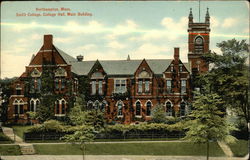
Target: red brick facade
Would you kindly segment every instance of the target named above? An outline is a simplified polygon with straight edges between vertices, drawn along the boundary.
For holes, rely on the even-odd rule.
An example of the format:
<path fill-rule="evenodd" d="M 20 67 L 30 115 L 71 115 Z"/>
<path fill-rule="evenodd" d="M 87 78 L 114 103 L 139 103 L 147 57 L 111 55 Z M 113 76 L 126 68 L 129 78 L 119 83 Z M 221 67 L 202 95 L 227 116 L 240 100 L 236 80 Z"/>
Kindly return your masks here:
<path fill-rule="evenodd" d="M 99 108 L 104 112 L 108 121 L 117 121 L 127 124 L 139 121 L 146 121 L 151 119 L 152 109 L 159 104 L 163 104 L 166 112 L 166 116 L 185 116 L 190 110 L 190 104 L 192 101 L 192 76 L 193 72 L 200 73 L 208 70 L 208 65 L 201 59 L 201 55 L 209 51 L 209 34 L 210 30 L 209 15 L 207 11 L 205 23 L 193 23 L 192 11 L 190 10 L 188 30 L 188 63 L 183 63 L 179 57 L 179 48 L 174 48 L 173 59 L 157 60 L 150 60 L 146 59 L 140 60 L 131 60 L 131 59 L 116 61 L 82 61 L 81 56 L 76 59 L 68 55 L 53 45 L 53 35 L 44 35 L 44 43 L 40 50 L 32 60 L 28 66 L 26 66 L 26 70 L 13 85 L 14 92 L 10 99 L 8 111 L 8 120 L 11 122 L 24 123 L 28 121 L 26 111 L 35 111 L 40 104 L 39 98 L 25 97 L 25 85 L 29 76 L 34 84 L 34 88 L 39 90 L 42 87 L 39 79 L 43 71 L 43 65 L 49 66 L 53 69 L 53 73 L 55 78 L 54 83 L 54 93 L 66 95 L 62 99 L 58 99 L 55 103 L 55 116 L 67 116 L 68 98 L 65 93 L 71 91 L 76 95 L 78 92 L 78 78 L 85 77 L 89 79 L 90 97 L 100 96 L 96 99 L 86 99 L 87 108 L 92 109 Z M 64 83 L 66 81 L 71 81 L 72 87 L 68 88 Z"/>

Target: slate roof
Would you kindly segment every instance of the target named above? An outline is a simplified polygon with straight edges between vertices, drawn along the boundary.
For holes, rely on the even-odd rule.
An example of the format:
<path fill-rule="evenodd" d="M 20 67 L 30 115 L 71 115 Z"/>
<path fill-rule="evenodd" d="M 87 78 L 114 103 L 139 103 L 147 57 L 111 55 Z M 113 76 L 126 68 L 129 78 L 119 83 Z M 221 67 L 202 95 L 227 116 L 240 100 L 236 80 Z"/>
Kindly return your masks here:
<path fill-rule="evenodd" d="M 105 72 L 109 75 L 133 75 L 143 60 L 99 60 L 99 61 L 103 68 Z M 97 61 L 83 61 L 79 62 L 79 61 L 56 47 L 55 47 L 58 51 L 59 53 L 68 64 L 72 65 L 72 72 L 78 75 L 87 75 L 90 71 L 93 66 L 96 62 Z M 171 63 L 173 59 L 146 59 L 146 61 L 151 69 L 154 73 L 155 74 L 162 74 L 168 67 Z M 185 67 L 189 70 L 189 64 L 187 63 L 183 63 Z"/>

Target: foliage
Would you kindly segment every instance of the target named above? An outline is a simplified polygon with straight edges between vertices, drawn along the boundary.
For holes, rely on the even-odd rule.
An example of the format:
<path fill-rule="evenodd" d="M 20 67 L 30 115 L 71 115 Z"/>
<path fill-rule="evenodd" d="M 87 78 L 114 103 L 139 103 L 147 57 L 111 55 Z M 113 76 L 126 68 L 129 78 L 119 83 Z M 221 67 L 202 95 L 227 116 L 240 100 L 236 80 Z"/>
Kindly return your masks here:
<path fill-rule="evenodd" d="M 14 77 L 12 78 L 10 78 L 0 79 L 0 87 L 2 91 L 2 93 L 0 93 L 2 97 L 2 105 L 0 109 L 0 113 L 1 117 L 0 116 L 0 121 L 5 122 L 7 119 L 7 111 L 9 102 L 9 98 L 12 94 L 13 92 L 13 88 L 11 86 L 13 82 L 18 78 Z"/>
<path fill-rule="evenodd" d="M 85 120 L 86 114 L 83 110 L 87 107 L 84 106 L 86 106 L 84 102 L 85 102 L 83 97 L 78 97 L 80 96 L 76 97 L 76 101 L 74 106 L 75 107 L 71 108 L 69 115 L 68 114 L 70 121 L 70 123 L 74 125 L 81 125 L 85 123 Z"/>
<path fill-rule="evenodd" d="M 200 76 L 196 82 L 201 88 L 205 84 L 209 84 L 209 90 L 214 93 L 220 95 L 226 107 L 234 110 L 239 116 L 244 118 L 246 122 L 245 123 L 249 122 L 250 118 L 250 107 L 248 101 L 248 86 L 249 88 L 248 65 L 247 67 L 246 62 L 248 55 L 249 50 L 248 45 L 245 40 L 238 41 L 234 39 L 226 41 L 222 41 L 216 45 L 222 50 L 222 55 L 217 55 L 219 54 L 213 53 L 205 54 L 204 58 L 213 67 L 208 73 Z"/>
<path fill-rule="evenodd" d="M 34 133 L 43 132 L 63 132 L 65 131 L 65 127 L 61 124 L 61 122 L 54 120 L 47 120 L 49 121 L 45 121 L 43 124 L 39 124 L 32 127 L 27 130 L 27 133 L 31 133 L 34 132 L 32 133 L 36 132 Z"/>
<path fill-rule="evenodd" d="M 20 148 L 18 145 L 0 145 L 0 155 L 9 155 L 7 156 L 12 155 L 22 155 Z"/>
<path fill-rule="evenodd" d="M 189 122 L 187 126 L 188 131 L 186 132 L 186 136 L 184 139 L 190 140 L 190 141 L 198 143 L 206 143 L 207 145 L 207 160 L 209 156 L 209 154 L 208 156 L 209 150 L 209 141 L 217 141 L 223 140 L 227 142 L 232 142 L 234 139 L 234 137 L 230 136 L 230 128 L 227 122 L 223 112 L 221 111 L 222 105 L 223 103 L 221 98 L 216 94 L 207 93 L 203 95 L 198 93 L 195 97 L 195 100 L 193 104 L 194 109 L 189 116 L 192 118 Z"/>
<path fill-rule="evenodd" d="M 156 105 L 152 110 L 152 122 L 155 123 L 165 123 L 166 121 L 166 115 L 164 111 L 164 106 L 162 104 L 161 104 Z"/>
<path fill-rule="evenodd" d="M 95 136 L 95 131 L 94 127 L 86 125 L 81 125 L 79 129 L 72 134 L 64 136 L 62 139 L 66 140 L 67 142 L 76 143 L 76 142 L 80 143 L 80 148 L 82 152 L 83 158 L 83 160 L 84 160 L 85 150 L 87 141 L 88 142 L 90 142 L 94 140 Z"/>
<path fill-rule="evenodd" d="M 248 141 L 246 140 L 237 140 L 239 141 L 235 141 L 237 142 L 232 144 L 230 143 L 228 144 L 232 151 L 235 157 L 243 157 L 247 155 L 248 151 Z"/>

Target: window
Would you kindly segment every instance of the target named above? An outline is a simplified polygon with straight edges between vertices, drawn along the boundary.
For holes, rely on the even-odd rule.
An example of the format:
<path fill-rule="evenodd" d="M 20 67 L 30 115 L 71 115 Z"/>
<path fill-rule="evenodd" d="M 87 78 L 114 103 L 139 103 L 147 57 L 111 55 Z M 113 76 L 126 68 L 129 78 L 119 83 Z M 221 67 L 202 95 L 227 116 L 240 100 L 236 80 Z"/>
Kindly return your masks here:
<path fill-rule="evenodd" d="M 76 92 L 78 91 L 78 79 L 76 77 L 74 80 L 73 91 Z"/>
<path fill-rule="evenodd" d="M 56 91 L 63 91 L 65 89 L 66 85 L 66 79 L 61 77 L 59 78 L 55 78 L 55 87 Z"/>
<path fill-rule="evenodd" d="M 66 101 L 62 100 L 62 105 L 61 114 L 65 114 L 66 104 L 65 106 L 65 102 Z"/>
<path fill-rule="evenodd" d="M 100 108 L 101 111 L 105 111 L 106 105 L 107 107 L 107 102 L 104 100 L 101 105 Z"/>
<path fill-rule="evenodd" d="M 141 104 L 138 100 L 138 102 L 136 102 L 136 116 L 141 116 Z"/>
<path fill-rule="evenodd" d="M 91 91 L 92 95 L 94 95 L 96 94 L 96 81 L 92 81 L 92 93 Z"/>
<path fill-rule="evenodd" d="M 185 116 L 186 112 L 185 114 L 186 104 L 185 102 L 181 102 L 180 107 L 180 116 Z"/>
<path fill-rule="evenodd" d="M 186 93 L 186 80 L 181 80 L 181 93 Z"/>
<path fill-rule="evenodd" d="M 56 114 L 60 114 L 60 104 L 58 99 L 56 102 Z"/>
<path fill-rule="evenodd" d="M 145 92 L 149 92 L 149 87 L 150 81 L 149 80 L 145 80 Z"/>
<path fill-rule="evenodd" d="M 166 81 L 167 87 L 167 93 L 171 93 L 172 91 L 172 80 L 168 80 Z"/>
<path fill-rule="evenodd" d="M 33 99 L 33 97 L 30 101 L 30 105 L 29 106 L 28 111 L 35 112 L 36 112 L 36 110 L 39 106 L 40 103 L 38 99 Z"/>
<path fill-rule="evenodd" d="M 92 101 L 88 101 L 87 105 L 87 109 L 90 109 L 88 110 L 93 109 L 93 102 Z"/>
<path fill-rule="evenodd" d="M 34 100 L 31 100 L 29 111 L 34 112 L 35 104 L 34 105 Z"/>
<path fill-rule="evenodd" d="M 57 77 L 55 80 L 55 85 L 56 91 L 59 91 L 59 79 Z"/>
<path fill-rule="evenodd" d="M 172 116 L 172 113 L 173 111 L 171 102 L 168 101 L 166 104 L 166 115 L 168 116 Z"/>
<path fill-rule="evenodd" d="M 142 88 L 143 80 L 139 80 L 138 85 L 138 93 L 142 93 Z"/>
<path fill-rule="evenodd" d="M 125 93 L 126 91 L 126 80 L 124 79 L 116 79 L 115 82 L 115 93 Z"/>
<path fill-rule="evenodd" d="M 39 77 L 37 80 L 37 91 L 40 92 L 41 90 L 41 79 Z"/>
<path fill-rule="evenodd" d="M 170 69 L 171 73 L 172 72 L 174 71 L 174 67 L 173 64 L 171 64 Z"/>
<path fill-rule="evenodd" d="M 21 89 L 16 89 L 16 95 L 21 95 Z"/>
<path fill-rule="evenodd" d="M 102 93 L 102 81 L 99 80 L 98 84 L 99 82 L 98 87 L 98 91 L 99 95 L 102 95 L 103 91 Z"/>
<path fill-rule="evenodd" d="M 62 78 L 61 81 L 61 90 L 64 90 L 66 85 L 66 81 L 65 78 Z"/>
<path fill-rule="evenodd" d="M 204 45 L 203 40 L 201 36 L 198 36 L 195 40 L 195 45 L 194 49 L 195 53 L 203 53 L 204 47 L 203 43 Z"/>
<path fill-rule="evenodd" d="M 146 115 L 149 116 L 151 115 L 151 110 L 152 104 L 149 100 L 146 104 Z"/>
<path fill-rule="evenodd" d="M 183 67 L 181 63 L 179 66 L 179 72 L 182 72 L 183 71 Z"/>
<path fill-rule="evenodd" d="M 14 108 L 14 114 L 24 114 L 24 104 L 23 100 L 16 100 L 13 102 Z"/>
<path fill-rule="evenodd" d="M 97 99 L 94 103 L 94 107 L 96 110 L 100 108 L 100 104 L 98 100 Z"/>
<path fill-rule="evenodd" d="M 121 102 L 118 102 L 117 106 L 118 110 L 117 112 L 117 116 L 123 116 L 123 102 L 119 101 Z"/>

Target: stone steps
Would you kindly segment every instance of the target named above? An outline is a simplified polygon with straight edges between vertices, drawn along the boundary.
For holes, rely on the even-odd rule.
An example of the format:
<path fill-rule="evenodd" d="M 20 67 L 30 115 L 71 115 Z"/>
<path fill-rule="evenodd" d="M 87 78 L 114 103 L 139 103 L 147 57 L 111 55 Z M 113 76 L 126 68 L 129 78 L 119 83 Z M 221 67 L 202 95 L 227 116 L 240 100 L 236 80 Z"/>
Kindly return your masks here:
<path fill-rule="evenodd" d="M 35 150 L 32 144 L 19 144 L 20 148 L 21 151 L 23 155 L 31 155 L 35 154 Z"/>

